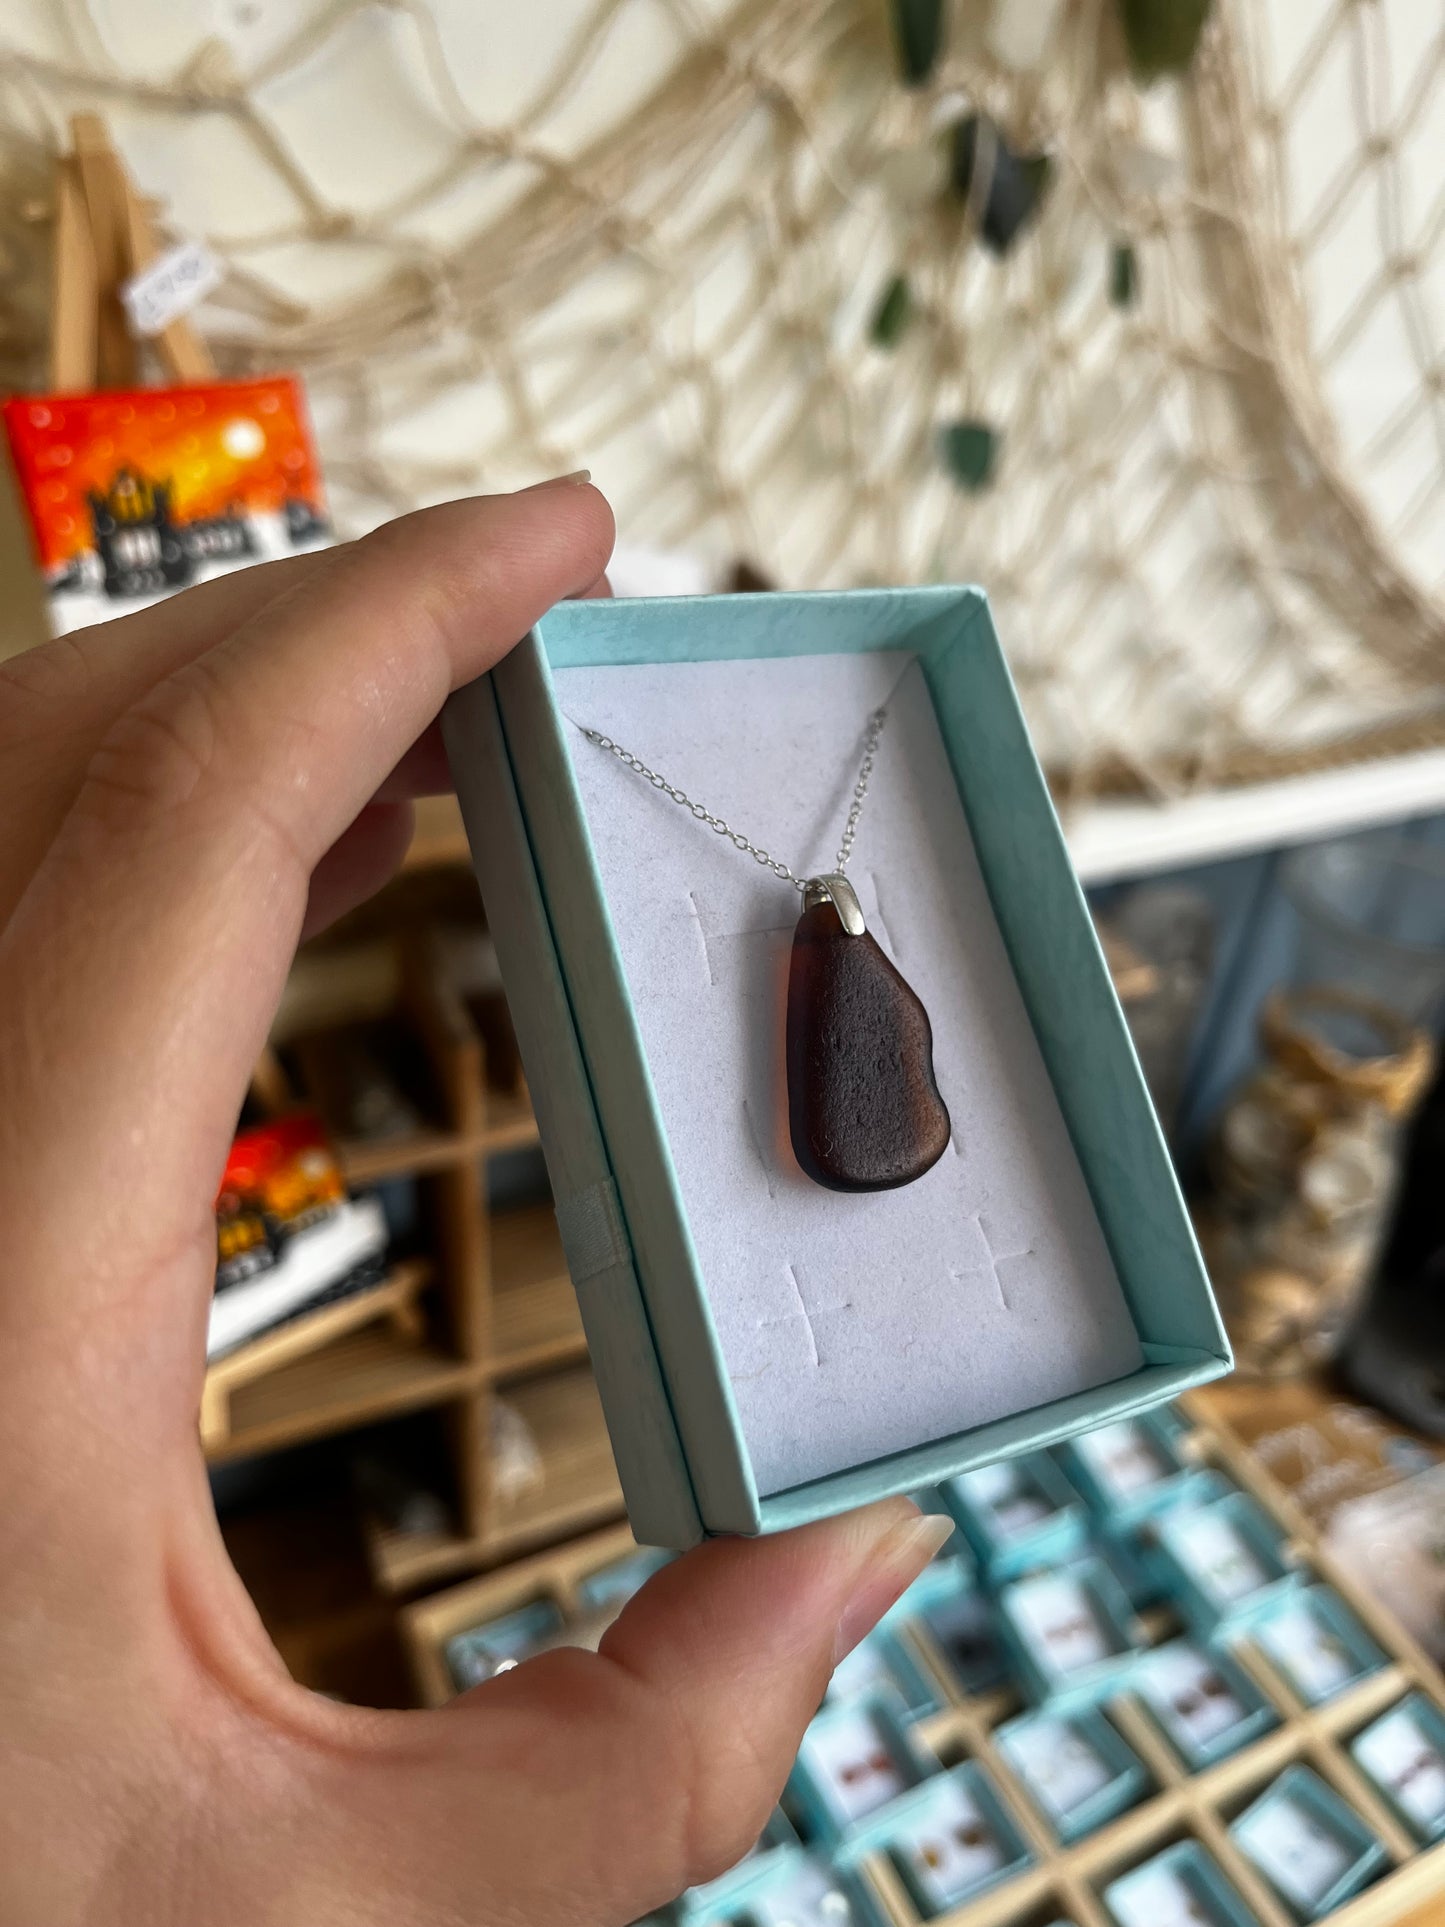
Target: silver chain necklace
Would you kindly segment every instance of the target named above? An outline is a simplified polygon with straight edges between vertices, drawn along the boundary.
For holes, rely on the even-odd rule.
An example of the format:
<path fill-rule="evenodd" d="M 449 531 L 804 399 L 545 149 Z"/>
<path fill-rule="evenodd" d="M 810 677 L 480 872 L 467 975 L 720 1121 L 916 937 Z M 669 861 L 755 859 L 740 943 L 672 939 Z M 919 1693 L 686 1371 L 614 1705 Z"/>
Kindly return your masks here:
<path fill-rule="evenodd" d="M 951 1124 L 933 1074 L 931 1026 L 919 999 L 866 928 L 856 894 L 846 875 L 886 717 L 886 705 L 868 716 L 863 753 L 833 871 L 804 878 L 601 731 L 580 725 L 583 735 L 759 865 L 801 893 L 804 907 L 794 932 L 788 984 L 786 1053 L 789 1121 L 792 1147 L 801 1171 L 825 1188 L 848 1192 L 892 1189 L 915 1181 L 934 1166 L 950 1140 Z"/>
<path fill-rule="evenodd" d="M 800 877 L 788 867 L 648 766 L 642 760 L 599 731 L 581 725 L 583 734 L 596 746 L 612 754 L 652 786 L 775 875 L 805 894 L 817 879 Z M 852 800 L 832 874 L 841 878 L 850 858 L 886 716 L 886 707 L 881 707 L 869 716 L 864 737 L 864 752 L 853 791 Z"/>

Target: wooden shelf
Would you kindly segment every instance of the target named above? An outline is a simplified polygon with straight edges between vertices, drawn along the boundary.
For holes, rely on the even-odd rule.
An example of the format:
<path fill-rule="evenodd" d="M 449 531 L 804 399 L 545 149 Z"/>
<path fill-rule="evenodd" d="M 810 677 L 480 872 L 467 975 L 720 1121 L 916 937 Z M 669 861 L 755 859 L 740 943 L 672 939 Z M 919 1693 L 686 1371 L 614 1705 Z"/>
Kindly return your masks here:
<path fill-rule="evenodd" d="M 603 1414 L 590 1369 L 582 1366 L 511 1388 L 507 1396 L 536 1438 L 544 1458 L 544 1478 L 540 1485 L 507 1505 L 494 1501 L 494 1518 L 484 1539 L 484 1557 L 494 1560 L 599 1523 L 622 1513 L 623 1499 Z"/>
<path fill-rule="evenodd" d="M 494 1498 L 488 1529 L 473 1538 L 453 1532 L 402 1533 L 371 1519 L 366 1525 L 369 1552 L 378 1586 L 392 1594 L 409 1591 L 440 1577 L 493 1564 L 522 1551 L 547 1544 L 620 1516 L 624 1506 L 602 1412 L 590 1371 L 578 1367 L 513 1387 L 506 1396 L 532 1431 L 543 1457 L 543 1481 L 507 1504 Z"/>
<path fill-rule="evenodd" d="M 621 1502 L 596 1399 L 585 1370 L 559 1408 L 542 1399 L 540 1421 L 551 1471 L 545 1493 L 497 1517 L 491 1502 L 490 1387 L 585 1363 L 586 1345 L 550 1209 L 503 1214 L 494 1227 L 488 1204 L 487 1160 L 539 1146 L 539 1133 L 508 1022 L 494 991 L 461 989 L 467 974 L 438 926 L 423 916 L 394 930 L 379 972 L 370 964 L 363 985 L 369 1000 L 328 1024 L 323 997 L 308 1029 L 287 1034 L 305 1097 L 328 1122 L 343 1178 L 356 1191 L 397 1179 L 427 1179 L 426 1213 L 435 1267 L 435 1328 L 446 1332 L 449 1350 L 432 1343 L 413 1302 L 410 1325 L 399 1306 L 383 1331 L 324 1329 L 285 1340 L 255 1365 L 208 1378 L 202 1414 L 204 1440 L 212 1462 L 271 1450 L 423 1409 L 437 1408 L 434 1429 L 446 1450 L 446 1472 L 437 1471 L 455 1508 L 452 1527 L 435 1544 L 379 1534 L 408 1572 L 461 1571 L 499 1557 L 512 1544 L 544 1543 L 558 1532 L 618 1515 Z M 411 1107 L 399 1136 L 375 1139 L 349 1135 L 369 1056 L 396 1082 Z M 423 812 L 411 867 L 466 859 L 453 803 Z M 275 1076 L 263 1080 L 277 1109 L 296 1099 Z M 478 1541 L 485 1522 L 495 1519 L 495 1540 Z M 359 1313 L 338 1315 L 338 1324 L 360 1325 Z"/>
<path fill-rule="evenodd" d="M 356 1189 L 395 1177 L 417 1175 L 455 1168 L 486 1154 L 481 1133 L 429 1130 L 376 1141 L 341 1138 L 336 1145 L 338 1162 L 349 1187 Z"/>
<path fill-rule="evenodd" d="M 1167 800 L 1101 799 L 1064 812 L 1064 828 L 1071 856 L 1083 884 L 1094 885 L 1349 833 L 1439 810 L 1445 803 L 1445 749 L 1430 748 L 1350 762 L 1338 768 Z"/>
<path fill-rule="evenodd" d="M 413 837 L 402 866 L 408 872 L 470 863 L 470 849 L 455 795 L 419 798 L 415 805 L 415 824 Z"/>
<path fill-rule="evenodd" d="M 488 1090 L 486 1094 L 486 1120 L 482 1133 L 483 1147 L 486 1154 L 533 1146 L 539 1143 L 539 1134 L 528 1091 L 524 1087 L 513 1093 Z"/>
<path fill-rule="evenodd" d="M 486 1123 L 471 1131 L 424 1130 L 393 1139 L 371 1141 L 343 1138 L 336 1145 L 338 1161 L 349 1187 L 360 1188 L 399 1176 L 422 1175 L 460 1167 L 499 1152 L 532 1146 L 539 1142 L 537 1126 L 527 1094 L 486 1093 Z"/>
<path fill-rule="evenodd" d="M 491 1219 L 492 1269 L 492 1374 L 498 1381 L 581 1360 L 586 1355 L 585 1337 L 551 1204 L 501 1212 Z"/>
<path fill-rule="evenodd" d="M 229 1433 L 207 1453 L 213 1464 L 288 1446 L 435 1404 L 478 1385 L 482 1369 L 431 1344 L 404 1339 L 383 1323 L 353 1331 L 232 1391 Z"/>

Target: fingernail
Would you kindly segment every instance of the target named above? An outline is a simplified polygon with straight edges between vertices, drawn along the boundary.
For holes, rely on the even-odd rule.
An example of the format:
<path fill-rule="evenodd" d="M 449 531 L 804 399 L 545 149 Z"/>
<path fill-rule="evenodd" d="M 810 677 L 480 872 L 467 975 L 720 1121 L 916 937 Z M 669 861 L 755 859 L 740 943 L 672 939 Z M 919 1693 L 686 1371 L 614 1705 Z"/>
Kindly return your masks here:
<path fill-rule="evenodd" d="M 566 486 L 578 486 L 588 483 L 591 478 L 591 469 L 583 468 L 568 473 L 543 480 L 516 492 L 527 493 Z"/>
<path fill-rule="evenodd" d="M 865 1557 L 860 1577 L 836 1628 L 833 1656 L 834 1666 L 854 1648 L 925 1569 L 954 1531 L 953 1522 L 946 1517 L 913 1513 L 890 1527 Z"/>

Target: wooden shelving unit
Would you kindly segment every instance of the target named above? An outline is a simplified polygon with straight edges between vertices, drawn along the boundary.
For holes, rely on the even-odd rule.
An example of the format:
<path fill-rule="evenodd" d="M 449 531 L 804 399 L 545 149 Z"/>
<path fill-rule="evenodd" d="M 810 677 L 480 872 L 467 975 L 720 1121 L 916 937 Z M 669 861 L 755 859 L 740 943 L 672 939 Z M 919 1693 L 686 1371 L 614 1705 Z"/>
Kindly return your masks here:
<path fill-rule="evenodd" d="M 201 1434 L 210 1462 L 220 1464 L 408 1415 L 431 1412 L 446 1471 L 440 1492 L 452 1517 L 443 1531 L 414 1532 L 369 1515 L 363 1522 L 374 1580 L 389 1595 L 471 1571 L 622 1515 L 622 1498 L 550 1201 L 493 1210 L 488 1205 L 488 1161 L 538 1145 L 537 1127 L 510 1037 L 494 1003 L 470 1004 L 452 979 L 448 947 L 435 929 L 401 914 L 388 979 L 401 987 L 383 1026 L 415 1104 L 396 1133 L 367 1139 L 356 1132 L 351 1096 L 359 1037 L 376 1011 L 348 1014 L 347 993 L 364 980 L 342 952 L 335 957 L 336 1009 L 326 1024 L 286 1039 L 265 1066 L 268 1102 L 299 1100 L 321 1111 L 351 1188 L 412 1184 L 429 1251 L 398 1265 L 378 1290 L 301 1317 L 219 1362 L 207 1376 Z M 493 1403 L 500 1396 L 515 1410 L 538 1445 L 542 1477 L 513 1496 L 495 1487 L 491 1476 Z M 428 811 L 407 867 L 410 888 L 418 871 L 466 857 L 446 810 Z M 293 1067 L 290 1087 L 281 1071 L 282 1058 Z"/>
<path fill-rule="evenodd" d="M 548 1207 L 539 1205 L 495 1214 L 491 1220 L 492 1324 L 492 1366 L 494 1382 L 501 1383 L 551 1367 L 575 1363 L 586 1356 L 585 1338 L 554 1215 Z"/>
<path fill-rule="evenodd" d="M 424 1533 L 404 1533 L 374 1520 L 367 1521 L 367 1549 L 376 1583 L 385 1591 L 399 1595 L 461 1572 L 483 1568 L 623 1515 L 623 1500 L 602 1412 L 590 1371 L 584 1365 L 534 1379 L 511 1389 L 506 1395 L 539 1443 L 542 1457 L 542 1479 L 512 1498 L 493 1494 L 479 1529 Z"/>
<path fill-rule="evenodd" d="M 425 1130 L 376 1143 L 342 1137 L 337 1144 L 337 1160 L 352 1189 L 368 1187 L 397 1176 L 415 1176 L 455 1169 L 504 1151 L 528 1148 L 538 1143 L 537 1126 L 525 1094 L 499 1093 L 494 1094 L 485 1122 L 464 1130 Z"/>
<path fill-rule="evenodd" d="M 455 797 L 448 795 L 418 799 L 415 805 L 415 830 L 403 867 L 409 872 L 452 866 L 465 866 L 470 859 L 465 831 Z"/>
<path fill-rule="evenodd" d="M 250 1382 L 231 1397 L 231 1425 L 224 1440 L 209 1452 L 214 1464 L 315 1439 L 430 1406 L 475 1388 L 480 1378 L 477 1366 L 435 1345 L 402 1339 L 382 1323 L 351 1333 Z"/>
<path fill-rule="evenodd" d="M 603 1413 L 590 1370 L 585 1366 L 532 1380 L 511 1390 L 507 1396 L 542 1446 L 543 1478 L 535 1490 L 529 1488 L 508 1504 L 498 1499 L 483 1537 L 484 1557 L 489 1563 L 622 1514 L 623 1500 Z"/>

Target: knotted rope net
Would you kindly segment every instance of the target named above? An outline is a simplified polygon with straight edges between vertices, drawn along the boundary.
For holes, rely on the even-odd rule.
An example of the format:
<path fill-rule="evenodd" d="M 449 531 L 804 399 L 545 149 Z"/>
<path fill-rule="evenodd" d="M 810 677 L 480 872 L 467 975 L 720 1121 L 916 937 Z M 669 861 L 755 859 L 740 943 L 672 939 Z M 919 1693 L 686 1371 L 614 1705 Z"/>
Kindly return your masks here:
<path fill-rule="evenodd" d="M 1181 791 L 1445 741 L 1445 182 L 1445 14 L 1412 0 L 1218 0 L 1186 77 L 1143 88 L 1131 73 L 1115 0 L 1008 0 L 953 9 L 943 53 L 921 85 L 903 85 L 883 0 L 551 0 L 526 10 L 447 0 L 220 0 L 217 5 L 20 0 L 0 40 L 0 380 L 15 388 L 43 381 L 49 172 L 71 111 L 99 107 L 169 233 L 205 237 L 229 272 L 198 320 L 226 373 L 295 368 L 306 377 L 339 522 L 353 530 L 426 500 L 589 466 L 616 506 L 623 541 L 725 565 L 742 557 L 782 587 L 972 579 L 987 588 L 1042 753 L 1062 794 Z M 1014 153 L 1049 157 L 1036 216 L 1002 253 L 981 243 L 995 134 Z M 950 126 L 983 117 L 972 183 L 945 180 Z M 987 459 L 961 478 L 940 454 L 940 434 L 957 423 L 982 432 Z M 906 282 L 906 326 L 878 329 L 880 300 Z"/>

